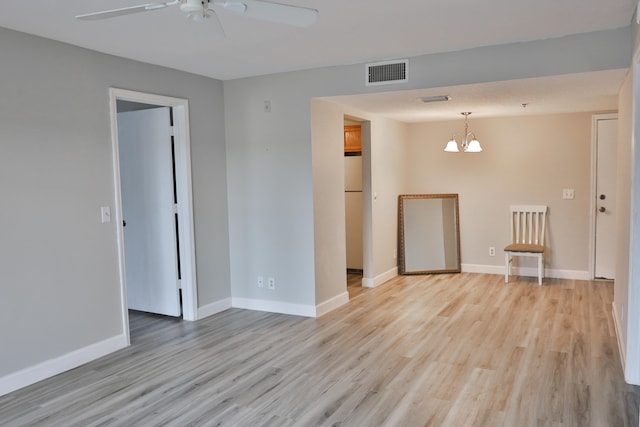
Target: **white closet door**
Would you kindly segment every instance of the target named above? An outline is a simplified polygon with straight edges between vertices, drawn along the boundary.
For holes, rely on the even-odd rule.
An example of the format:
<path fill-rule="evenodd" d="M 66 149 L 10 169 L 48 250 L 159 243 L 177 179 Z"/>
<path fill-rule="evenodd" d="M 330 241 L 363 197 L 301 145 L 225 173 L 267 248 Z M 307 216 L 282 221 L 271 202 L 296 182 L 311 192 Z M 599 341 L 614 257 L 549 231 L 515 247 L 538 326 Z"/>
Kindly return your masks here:
<path fill-rule="evenodd" d="M 137 310 L 173 316 L 181 316 L 178 275 L 177 246 L 174 206 L 174 182 L 169 107 L 118 113 L 118 128 L 123 217 L 125 223 L 124 238 L 128 308 Z"/>

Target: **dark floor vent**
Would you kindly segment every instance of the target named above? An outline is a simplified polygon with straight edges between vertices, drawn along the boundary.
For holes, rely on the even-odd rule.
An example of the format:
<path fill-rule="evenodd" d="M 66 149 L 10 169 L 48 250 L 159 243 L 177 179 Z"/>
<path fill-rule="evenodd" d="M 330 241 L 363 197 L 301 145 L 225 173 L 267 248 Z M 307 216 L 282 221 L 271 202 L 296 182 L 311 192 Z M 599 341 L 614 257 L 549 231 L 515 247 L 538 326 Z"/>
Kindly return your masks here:
<path fill-rule="evenodd" d="M 382 62 L 372 63 L 366 64 L 366 85 L 369 86 L 408 82 L 408 59 L 404 60 L 386 61 Z"/>

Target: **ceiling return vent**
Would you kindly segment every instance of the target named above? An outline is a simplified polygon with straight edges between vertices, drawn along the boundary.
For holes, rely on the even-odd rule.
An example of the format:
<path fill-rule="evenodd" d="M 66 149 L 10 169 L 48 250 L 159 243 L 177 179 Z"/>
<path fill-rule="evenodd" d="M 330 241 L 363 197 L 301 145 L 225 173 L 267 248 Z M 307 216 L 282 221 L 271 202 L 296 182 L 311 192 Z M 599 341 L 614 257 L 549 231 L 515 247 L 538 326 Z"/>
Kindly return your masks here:
<path fill-rule="evenodd" d="M 387 61 L 366 64 L 366 86 L 371 86 L 407 82 L 408 80 L 408 59 L 401 60 Z"/>

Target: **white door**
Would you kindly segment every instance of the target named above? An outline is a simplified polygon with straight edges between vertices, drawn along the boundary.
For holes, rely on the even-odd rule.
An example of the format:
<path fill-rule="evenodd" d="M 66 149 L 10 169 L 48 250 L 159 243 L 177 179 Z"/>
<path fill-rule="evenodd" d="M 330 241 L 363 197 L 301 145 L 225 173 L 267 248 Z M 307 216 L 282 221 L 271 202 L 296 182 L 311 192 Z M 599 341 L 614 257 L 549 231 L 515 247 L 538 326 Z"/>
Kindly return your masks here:
<path fill-rule="evenodd" d="M 125 264 L 128 308 L 137 310 L 173 316 L 181 316 L 179 291 L 173 165 L 170 120 L 170 108 L 163 107 L 153 109 L 119 113 L 117 119 L 123 219 L 125 223 L 124 233 Z"/>
<path fill-rule="evenodd" d="M 596 118 L 596 194 L 595 255 L 594 274 L 595 278 L 614 279 L 615 263 L 615 233 L 616 183 L 617 129 L 617 118 Z"/>

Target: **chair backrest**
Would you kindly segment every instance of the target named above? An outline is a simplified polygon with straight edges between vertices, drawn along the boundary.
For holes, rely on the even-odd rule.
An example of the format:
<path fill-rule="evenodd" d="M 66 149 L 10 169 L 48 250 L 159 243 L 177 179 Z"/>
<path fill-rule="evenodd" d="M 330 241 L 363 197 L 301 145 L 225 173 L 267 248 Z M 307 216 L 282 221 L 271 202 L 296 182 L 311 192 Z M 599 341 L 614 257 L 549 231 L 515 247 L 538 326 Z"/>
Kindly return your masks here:
<path fill-rule="evenodd" d="M 511 217 L 511 242 L 514 244 L 532 244 L 544 246 L 547 206 L 539 205 L 510 205 Z"/>

